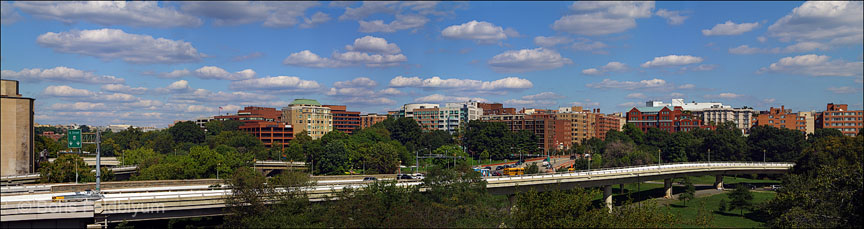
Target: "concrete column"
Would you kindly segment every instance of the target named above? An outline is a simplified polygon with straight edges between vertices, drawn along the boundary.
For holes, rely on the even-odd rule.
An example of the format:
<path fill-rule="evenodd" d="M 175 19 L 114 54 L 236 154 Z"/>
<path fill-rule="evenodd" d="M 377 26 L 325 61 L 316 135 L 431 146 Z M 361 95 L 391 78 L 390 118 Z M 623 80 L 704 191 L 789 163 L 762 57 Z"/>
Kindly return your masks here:
<path fill-rule="evenodd" d="M 664 198 L 669 199 L 673 198 L 672 197 L 672 179 L 670 178 L 666 178 L 668 179 L 664 179 L 664 187 L 665 193 Z"/>
<path fill-rule="evenodd" d="M 716 175 L 715 178 L 715 182 L 714 186 L 715 186 L 717 190 L 724 190 L 723 183 L 723 175 Z"/>
<path fill-rule="evenodd" d="M 604 199 L 606 206 L 611 214 L 613 204 L 612 193 L 612 186 L 610 185 L 605 185 L 604 187 L 603 185 L 604 193 Z"/>
<path fill-rule="evenodd" d="M 623 184 L 619 184 L 619 189 L 621 194 L 625 194 L 624 184 L 622 183 Z"/>

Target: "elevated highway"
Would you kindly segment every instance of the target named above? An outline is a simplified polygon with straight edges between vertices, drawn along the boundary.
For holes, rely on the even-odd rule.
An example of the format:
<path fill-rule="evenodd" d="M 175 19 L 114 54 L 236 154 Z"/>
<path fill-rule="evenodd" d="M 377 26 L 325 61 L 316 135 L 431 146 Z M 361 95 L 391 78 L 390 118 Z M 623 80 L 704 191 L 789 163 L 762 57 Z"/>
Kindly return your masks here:
<path fill-rule="evenodd" d="M 104 198 L 90 202 L 51 202 L 52 196 L 73 194 L 70 192 L 61 192 L 2 196 L 2 226 L 27 225 L 27 221 L 38 219 L 53 219 L 58 220 L 77 219 L 98 223 L 116 223 L 124 220 L 133 221 L 223 215 L 224 199 L 231 195 L 231 190 L 223 186 L 207 185 L 176 185 L 178 186 L 107 189 L 103 190 Z M 611 185 L 664 179 L 667 196 L 671 196 L 672 179 L 687 176 L 713 175 L 717 177 L 716 187 L 722 189 L 722 175 L 745 174 L 774 174 L 787 172 L 795 163 L 715 162 L 713 163 L 684 163 L 599 169 L 588 171 L 578 171 L 561 173 L 504 177 L 486 177 L 487 187 L 490 193 L 500 195 L 511 195 L 533 189 L 540 191 L 567 189 L 578 187 L 603 187 L 606 204 L 611 209 Z M 366 185 L 363 181 L 343 183 L 320 183 L 316 186 L 306 189 L 311 201 L 326 201 L 345 188 L 362 188 Z M 399 182 L 398 186 L 407 186 L 422 185 L 419 181 Z"/>

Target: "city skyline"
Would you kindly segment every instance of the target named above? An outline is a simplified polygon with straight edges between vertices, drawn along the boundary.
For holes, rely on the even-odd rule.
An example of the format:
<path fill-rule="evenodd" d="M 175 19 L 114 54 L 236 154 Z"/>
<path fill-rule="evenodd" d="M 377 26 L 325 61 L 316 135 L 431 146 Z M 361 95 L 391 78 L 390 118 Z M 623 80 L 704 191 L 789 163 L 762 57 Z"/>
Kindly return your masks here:
<path fill-rule="evenodd" d="M 762 111 L 781 106 L 798 111 L 824 110 L 826 103 L 848 104 L 851 110 L 862 110 L 862 70 L 864 27 L 861 2 L 442 2 L 148 2 L 109 3 L 4 2 L 2 6 L 2 79 L 20 80 L 21 95 L 36 99 L 35 118 L 39 124 L 75 123 L 93 125 L 125 124 L 164 127 L 176 120 L 184 120 L 242 109 L 245 105 L 281 108 L 298 98 L 316 99 L 323 104 L 345 104 L 352 112 L 385 113 L 407 103 L 442 103 L 472 100 L 503 103 L 506 108 L 554 108 L 573 105 L 600 109 L 605 113 L 624 112 L 643 105 L 645 100 L 719 102 L 736 107 L 749 106 Z"/>

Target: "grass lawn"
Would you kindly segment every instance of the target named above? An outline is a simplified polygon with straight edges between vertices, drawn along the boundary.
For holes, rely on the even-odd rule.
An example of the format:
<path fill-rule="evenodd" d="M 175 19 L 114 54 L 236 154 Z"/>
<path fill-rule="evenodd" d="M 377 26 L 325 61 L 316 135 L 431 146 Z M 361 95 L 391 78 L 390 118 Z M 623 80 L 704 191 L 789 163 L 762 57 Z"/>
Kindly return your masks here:
<path fill-rule="evenodd" d="M 691 219 L 696 217 L 701 203 L 704 203 L 705 210 L 712 212 L 713 219 L 710 225 L 713 227 L 727 227 L 744 228 L 763 227 L 764 220 L 763 217 L 748 210 L 743 210 L 744 216 L 739 215 L 741 210 L 737 210 L 722 212 L 717 211 L 721 199 L 726 199 L 727 203 L 731 201 L 728 198 L 728 193 L 694 199 L 688 202 L 686 208 L 681 200 L 670 205 L 670 209 L 673 214 L 678 214 L 684 219 Z M 756 205 L 774 198 L 776 196 L 775 192 L 752 192 L 754 197 L 753 204 Z M 676 226 L 683 227 L 695 227 L 692 225 L 682 224 Z"/>

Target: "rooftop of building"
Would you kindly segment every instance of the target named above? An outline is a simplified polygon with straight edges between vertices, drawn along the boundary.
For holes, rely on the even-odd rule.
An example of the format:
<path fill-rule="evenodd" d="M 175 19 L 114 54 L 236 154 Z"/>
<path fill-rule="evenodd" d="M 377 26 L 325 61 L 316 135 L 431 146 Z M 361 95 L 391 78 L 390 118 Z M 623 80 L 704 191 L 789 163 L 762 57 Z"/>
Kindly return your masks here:
<path fill-rule="evenodd" d="M 311 99 L 296 99 L 289 105 L 312 105 L 321 106 L 321 105 L 317 100 Z"/>

